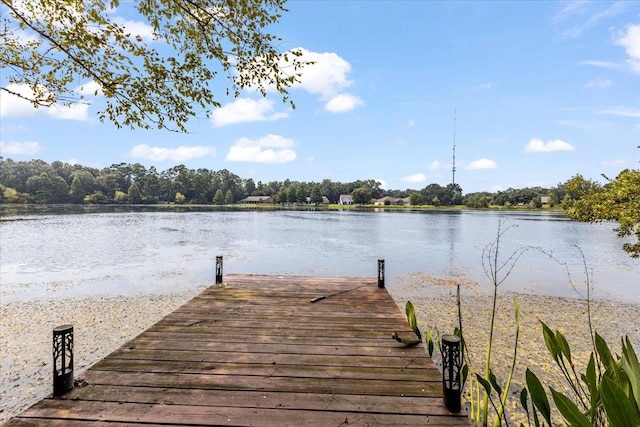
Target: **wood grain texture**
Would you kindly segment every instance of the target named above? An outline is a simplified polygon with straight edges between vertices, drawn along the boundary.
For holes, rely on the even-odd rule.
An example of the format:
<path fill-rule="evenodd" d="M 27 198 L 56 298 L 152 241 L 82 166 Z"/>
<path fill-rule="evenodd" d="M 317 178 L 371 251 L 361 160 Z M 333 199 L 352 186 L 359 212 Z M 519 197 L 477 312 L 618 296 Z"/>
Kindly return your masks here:
<path fill-rule="evenodd" d="M 222 425 L 245 426 L 354 426 L 470 425 L 466 414 L 450 414 L 442 403 L 441 375 L 422 345 L 407 347 L 390 338 L 393 331 L 408 337 L 414 336 L 403 315 L 385 289 L 378 288 L 376 279 L 356 278 L 245 275 L 227 275 L 222 286 L 212 286 L 86 371 L 83 376 L 86 386 L 76 388 L 60 398 L 46 398 L 9 421 L 6 426 L 128 426 L 142 425 L 209 426 Z M 327 297 L 313 303 L 309 301 L 320 296 Z"/>

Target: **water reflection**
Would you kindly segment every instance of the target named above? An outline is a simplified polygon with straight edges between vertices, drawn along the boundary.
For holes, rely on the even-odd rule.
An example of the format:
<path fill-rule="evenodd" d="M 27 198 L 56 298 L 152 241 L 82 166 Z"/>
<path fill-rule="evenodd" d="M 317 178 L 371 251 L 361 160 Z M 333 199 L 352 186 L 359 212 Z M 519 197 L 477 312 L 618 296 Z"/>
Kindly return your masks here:
<path fill-rule="evenodd" d="M 54 294 L 59 296 L 107 293 L 168 292 L 213 283 L 215 255 L 224 255 L 226 273 L 238 273 L 376 276 L 376 259 L 385 258 L 388 281 L 413 272 L 423 272 L 436 277 L 461 276 L 486 284 L 481 265 L 481 250 L 494 239 L 500 222 L 511 228 L 501 243 L 504 256 L 523 246 L 539 246 L 570 266 L 578 283 L 581 279 L 582 257 L 571 245 L 576 244 L 582 248 L 588 265 L 593 268 L 597 293 L 602 296 L 630 298 L 640 302 L 640 289 L 636 286 L 640 266 L 621 250 L 622 241 L 615 236 L 612 223 L 594 225 L 567 221 L 561 213 L 483 212 L 465 211 L 405 212 L 391 211 L 373 212 L 351 211 L 216 211 L 196 210 L 184 212 L 145 210 L 130 212 L 97 212 L 89 214 L 20 214 L 3 218 L 0 224 L 2 299 L 25 299 Z M 563 268 L 541 253 L 531 252 L 522 260 L 505 287 L 562 295 L 574 295 Z"/>

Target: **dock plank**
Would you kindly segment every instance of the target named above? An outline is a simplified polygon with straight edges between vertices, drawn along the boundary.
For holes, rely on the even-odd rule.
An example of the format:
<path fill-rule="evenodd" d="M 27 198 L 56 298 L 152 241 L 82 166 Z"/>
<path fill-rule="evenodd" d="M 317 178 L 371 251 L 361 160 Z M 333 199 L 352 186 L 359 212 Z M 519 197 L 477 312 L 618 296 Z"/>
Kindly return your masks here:
<path fill-rule="evenodd" d="M 408 336 L 413 335 L 402 314 L 385 289 L 378 289 L 376 279 L 359 278 L 247 275 L 227 275 L 222 286 L 210 287 L 82 374 L 85 387 L 77 387 L 60 398 L 48 397 L 6 423 L 7 427 L 57 425 L 71 426 L 170 425 L 182 426 L 363 425 L 411 426 L 416 425 L 470 425 L 465 413 L 451 414 L 442 403 L 441 375 L 422 345 L 407 347 L 391 339 L 393 331 Z M 309 301 L 318 296 L 327 297 L 315 303 Z"/>

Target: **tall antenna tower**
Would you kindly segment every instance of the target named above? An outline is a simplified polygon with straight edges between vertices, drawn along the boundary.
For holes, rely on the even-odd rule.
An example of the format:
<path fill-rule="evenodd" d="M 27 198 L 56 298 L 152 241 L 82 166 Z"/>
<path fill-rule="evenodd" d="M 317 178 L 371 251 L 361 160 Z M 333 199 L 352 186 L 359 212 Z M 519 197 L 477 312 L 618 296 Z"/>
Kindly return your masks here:
<path fill-rule="evenodd" d="M 454 108 L 454 119 L 453 140 L 453 157 L 452 176 L 452 184 L 455 184 L 456 161 L 456 111 Z"/>

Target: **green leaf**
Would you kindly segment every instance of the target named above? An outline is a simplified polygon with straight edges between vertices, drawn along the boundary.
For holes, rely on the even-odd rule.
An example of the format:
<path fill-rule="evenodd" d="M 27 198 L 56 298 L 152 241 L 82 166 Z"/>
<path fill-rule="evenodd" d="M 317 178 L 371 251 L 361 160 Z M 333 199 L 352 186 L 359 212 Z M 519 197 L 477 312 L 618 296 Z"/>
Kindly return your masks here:
<path fill-rule="evenodd" d="M 528 404 L 528 395 L 527 388 L 523 388 L 520 394 L 520 401 L 522 408 L 526 411 L 527 415 L 529 413 Z"/>
<path fill-rule="evenodd" d="M 430 356 L 431 358 L 433 356 L 434 348 L 434 344 L 433 339 L 432 332 L 431 328 L 426 331 L 426 337 L 425 339 L 427 344 L 429 357 Z"/>
<path fill-rule="evenodd" d="M 535 374 L 527 368 L 526 373 L 526 379 L 527 387 L 531 396 L 531 399 L 534 405 L 540 412 L 549 425 L 551 425 L 551 412 L 549 402 L 543 386 Z"/>
<path fill-rule="evenodd" d="M 570 347 L 566 339 L 562 333 L 558 331 L 557 331 L 555 335 L 556 335 L 556 342 L 558 350 L 565 356 L 567 360 L 571 363 L 571 352 Z"/>
<path fill-rule="evenodd" d="M 608 368 L 615 363 L 612 356 L 608 346 L 606 342 L 600 335 L 596 333 L 595 336 L 595 343 L 597 351 L 603 366 L 606 368 Z"/>
<path fill-rule="evenodd" d="M 558 363 L 558 358 L 559 350 L 557 346 L 554 333 L 545 323 L 541 321 L 543 328 L 543 335 L 545 342 L 546 346 L 554 360 Z"/>
<path fill-rule="evenodd" d="M 478 381 L 483 387 L 487 395 L 490 395 L 491 393 L 491 386 L 489 382 L 479 374 L 476 373 L 476 378 Z"/>
<path fill-rule="evenodd" d="M 623 389 L 613 380 L 605 375 L 602 381 L 602 392 L 603 406 L 605 410 L 610 427 L 623 427 L 636 426 L 640 425 L 640 419 L 632 401 L 625 393 Z"/>
<path fill-rule="evenodd" d="M 496 376 L 494 374 L 490 369 L 489 376 L 489 380 L 494 389 L 497 391 L 498 395 L 501 395 L 502 393 L 502 388 L 498 385 Z"/>
<path fill-rule="evenodd" d="M 411 328 L 417 336 L 420 341 L 422 338 L 421 334 L 417 325 L 417 320 L 415 312 L 415 309 L 413 305 L 410 301 L 407 301 L 406 306 L 406 311 L 408 323 Z"/>
<path fill-rule="evenodd" d="M 464 386 L 468 377 L 469 371 L 469 366 L 466 364 L 465 363 L 462 367 L 461 372 L 461 387 L 465 387 Z"/>
<path fill-rule="evenodd" d="M 569 398 L 562 394 L 551 388 L 551 393 L 557 408 L 569 425 L 573 427 L 591 427 L 592 424 L 588 417 L 584 415 L 576 405 Z"/>
<path fill-rule="evenodd" d="M 621 366 L 627 375 L 635 400 L 637 410 L 640 411 L 640 363 L 628 336 L 626 336 L 622 344 L 622 351 Z"/>

